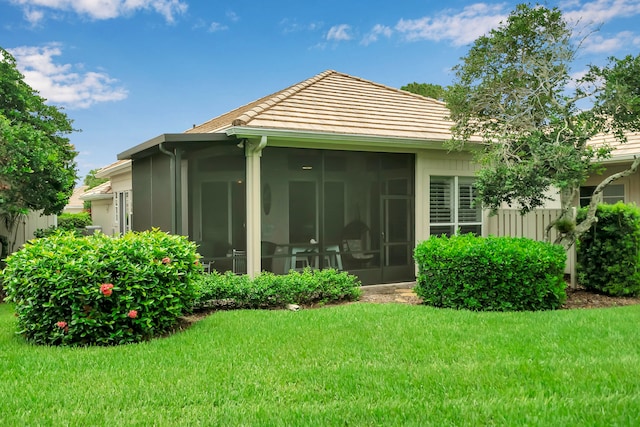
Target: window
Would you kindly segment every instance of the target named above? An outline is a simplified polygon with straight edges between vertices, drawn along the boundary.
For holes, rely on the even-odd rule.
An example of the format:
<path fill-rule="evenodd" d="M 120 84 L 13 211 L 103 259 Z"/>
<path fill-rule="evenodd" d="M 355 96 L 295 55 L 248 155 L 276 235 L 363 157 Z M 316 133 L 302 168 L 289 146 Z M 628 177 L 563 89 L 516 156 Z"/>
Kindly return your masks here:
<path fill-rule="evenodd" d="M 619 201 L 624 202 L 624 184 L 618 184 L 616 185 L 609 185 L 604 188 L 602 195 L 602 202 L 605 203 L 614 204 Z M 597 186 L 585 186 L 580 188 L 580 207 L 584 207 L 589 205 L 591 197 L 596 187 Z"/>
<path fill-rule="evenodd" d="M 475 203 L 477 191 L 472 177 L 432 177 L 430 181 L 430 223 L 431 235 L 452 235 L 457 231 L 463 234 L 470 232 L 480 236 L 482 232 L 482 210 L 479 203 Z"/>
<path fill-rule="evenodd" d="M 131 208 L 130 191 L 126 191 L 124 192 L 114 192 L 114 207 L 116 231 L 121 234 L 123 234 L 131 230 Z"/>

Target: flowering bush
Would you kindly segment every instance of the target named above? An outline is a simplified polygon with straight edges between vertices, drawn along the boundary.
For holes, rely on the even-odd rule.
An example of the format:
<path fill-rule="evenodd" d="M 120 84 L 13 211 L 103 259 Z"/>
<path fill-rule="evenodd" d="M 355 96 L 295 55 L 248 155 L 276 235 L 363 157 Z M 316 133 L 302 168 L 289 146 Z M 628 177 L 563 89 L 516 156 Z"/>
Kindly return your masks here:
<path fill-rule="evenodd" d="M 139 342 L 167 332 L 176 324 L 178 317 L 190 310 L 195 296 L 194 279 L 201 275 L 202 270 L 194 244 L 182 236 L 174 236 L 156 230 L 140 233 L 128 233 L 118 238 L 112 238 L 100 233 L 86 237 L 77 237 L 72 233 L 57 233 L 46 238 L 32 240 L 24 248 L 7 258 L 7 265 L 2 274 L 9 301 L 14 301 L 18 318 L 19 333 L 32 343 L 52 345 L 109 345 Z"/>

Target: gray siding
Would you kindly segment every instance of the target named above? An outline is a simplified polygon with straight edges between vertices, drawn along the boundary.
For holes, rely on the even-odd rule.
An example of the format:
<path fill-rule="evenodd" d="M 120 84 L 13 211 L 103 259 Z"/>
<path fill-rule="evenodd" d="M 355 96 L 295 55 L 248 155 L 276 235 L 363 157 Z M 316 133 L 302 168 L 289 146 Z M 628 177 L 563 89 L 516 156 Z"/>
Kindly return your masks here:
<path fill-rule="evenodd" d="M 133 160 L 132 169 L 132 183 L 134 196 L 133 201 L 133 210 L 132 229 L 138 231 L 148 230 L 155 227 L 171 233 L 171 187 L 170 160 L 168 156 L 160 153 L 146 158 Z"/>

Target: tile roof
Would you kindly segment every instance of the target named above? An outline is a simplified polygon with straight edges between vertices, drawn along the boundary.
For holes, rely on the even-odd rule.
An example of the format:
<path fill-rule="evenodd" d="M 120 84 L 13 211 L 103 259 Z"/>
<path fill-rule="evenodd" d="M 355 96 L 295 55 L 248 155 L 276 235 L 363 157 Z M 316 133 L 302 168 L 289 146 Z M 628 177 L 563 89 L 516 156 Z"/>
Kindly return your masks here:
<path fill-rule="evenodd" d="M 80 199 L 85 200 L 90 200 L 108 198 L 112 197 L 112 192 L 111 181 L 107 181 L 99 185 L 91 188 L 87 190 L 81 195 L 80 194 Z"/>
<path fill-rule="evenodd" d="M 115 162 L 103 167 L 96 171 L 95 176 L 98 178 L 105 178 L 110 177 L 113 172 L 123 170 L 129 168 L 130 171 L 131 165 L 131 160 L 127 159 L 128 160 L 118 160 Z"/>
<path fill-rule="evenodd" d="M 614 149 L 612 153 L 612 160 L 619 158 L 630 158 L 636 155 L 640 155 L 640 133 L 629 133 L 627 136 L 627 143 L 620 143 L 613 135 L 607 134 L 601 134 L 593 138 L 589 141 L 589 145 L 597 146 L 606 143 L 610 144 Z"/>
<path fill-rule="evenodd" d="M 73 191 L 65 208 L 66 209 L 82 209 L 83 205 L 83 200 L 82 202 L 81 197 L 89 186 L 83 185 L 73 189 Z"/>
<path fill-rule="evenodd" d="M 185 133 L 202 133 L 221 132 L 233 126 L 286 130 L 321 132 L 356 135 L 365 135 L 443 141 L 451 138 L 450 128 L 453 123 L 447 118 L 449 113 L 444 103 L 439 101 L 331 70 L 328 70 L 302 82 L 233 110 L 186 131 Z"/>

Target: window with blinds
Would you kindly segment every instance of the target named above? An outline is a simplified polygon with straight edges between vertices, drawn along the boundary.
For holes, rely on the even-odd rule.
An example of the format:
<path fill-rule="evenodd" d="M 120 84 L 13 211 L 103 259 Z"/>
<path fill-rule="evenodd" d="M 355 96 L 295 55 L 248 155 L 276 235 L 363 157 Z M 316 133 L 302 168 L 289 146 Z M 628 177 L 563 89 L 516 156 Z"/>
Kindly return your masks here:
<path fill-rule="evenodd" d="M 482 230 L 482 211 L 480 205 L 476 201 L 477 193 L 473 177 L 430 177 L 430 223 L 431 235 L 453 235 L 457 231 L 461 233 L 473 233 L 481 236 Z"/>
<path fill-rule="evenodd" d="M 625 201 L 624 192 L 625 194 L 624 184 L 615 184 L 606 186 L 602 193 L 602 203 L 614 204 L 620 201 L 623 202 Z M 584 186 L 580 188 L 580 206 L 584 207 L 588 206 L 591 200 L 592 195 L 595 190 L 596 186 Z"/>

